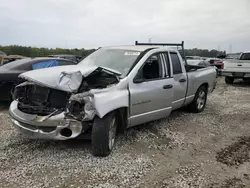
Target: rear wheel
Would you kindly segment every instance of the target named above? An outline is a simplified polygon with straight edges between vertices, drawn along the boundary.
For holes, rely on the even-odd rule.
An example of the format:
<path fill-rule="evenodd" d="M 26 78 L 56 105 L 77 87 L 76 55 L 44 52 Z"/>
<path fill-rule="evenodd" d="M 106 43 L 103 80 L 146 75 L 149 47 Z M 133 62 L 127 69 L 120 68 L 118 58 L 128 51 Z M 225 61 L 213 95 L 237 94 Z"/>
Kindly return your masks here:
<path fill-rule="evenodd" d="M 234 80 L 234 78 L 232 77 L 225 77 L 225 82 L 228 84 L 233 84 Z"/>
<path fill-rule="evenodd" d="M 102 118 L 96 117 L 93 124 L 91 139 L 92 139 L 92 152 L 94 156 L 108 156 L 112 150 L 115 142 L 115 140 L 117 129 L 117 117 L 115 112 L 111 112 Z"/>
<path fill-rule="evenodd" d="M 207 88 L 205 86 L 201 86 L 197 91 L 194 98 L 193 102 L 189 105 L 189 108 L 192 112 L 199 113 L 203 111 L 206 105 L 207 99 Z"/>

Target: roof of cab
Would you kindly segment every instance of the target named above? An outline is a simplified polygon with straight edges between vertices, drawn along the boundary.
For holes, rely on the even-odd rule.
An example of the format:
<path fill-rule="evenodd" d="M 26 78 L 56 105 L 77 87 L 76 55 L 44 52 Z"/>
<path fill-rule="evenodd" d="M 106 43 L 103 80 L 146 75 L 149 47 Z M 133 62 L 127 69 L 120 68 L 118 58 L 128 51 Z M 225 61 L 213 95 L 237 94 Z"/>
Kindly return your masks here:
<path fill-rule="evenodd" d="M 176 51 L 175 49 L 163 46 L 146 45 L 145 45 L 126 45 L 122 46 L 114 46 L 100 47 L 103 49 L 116 49 L 127 50 L 138 51 L 142 52 L 148 49 L 153 49 L 151 48 L 158 49 L 164 49 L 170 51 Z"/>

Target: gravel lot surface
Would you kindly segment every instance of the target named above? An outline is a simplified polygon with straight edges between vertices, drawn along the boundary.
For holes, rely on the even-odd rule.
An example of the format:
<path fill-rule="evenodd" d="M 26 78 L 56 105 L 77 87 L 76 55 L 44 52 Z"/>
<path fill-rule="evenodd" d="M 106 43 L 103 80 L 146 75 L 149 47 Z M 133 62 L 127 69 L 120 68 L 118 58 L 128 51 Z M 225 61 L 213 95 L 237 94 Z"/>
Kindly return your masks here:
<path fill-rule="evenodd" d="M 6 107 L 2 107 L 0 114 L 0 187 L 17 187 L 21 188 L 32 187 L 96 187 L 105 188 L 128 187 L 165 187 L 188 188 L 194 187 L 237 188 L 250 187 L 250 164 L 249 160 L 250 146 L 250 85 L 239 82 L 230 86 L 225 84 L 224 80 L 220 77 L 216 90 L 210 95 L 205 111 L 199 114 L 189 113 L 185 111 L 174 111 L 169 118 L 133 128 L 127 130 L 125 134 L 119 136 L 114 151 L 107 158 L 97 158 L 92 156 L 90 152 L 90 141 L 81 140 L 59 141 L 43 141 L 29 140 L 22 137 L 11 124 Z"/>

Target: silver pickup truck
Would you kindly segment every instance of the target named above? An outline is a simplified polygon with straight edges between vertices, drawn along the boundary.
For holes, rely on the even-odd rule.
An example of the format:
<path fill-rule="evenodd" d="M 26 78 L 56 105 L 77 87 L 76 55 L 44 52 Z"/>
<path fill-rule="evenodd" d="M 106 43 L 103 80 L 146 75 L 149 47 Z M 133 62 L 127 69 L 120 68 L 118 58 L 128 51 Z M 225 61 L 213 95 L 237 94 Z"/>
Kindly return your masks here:
<path fill-rule="evenodd" d="M 207 94 L 215 88 L 216 80 L 216 71 L 214 67 L 210 67 L 204 68 L 196 66 L 186 66 L 179 52 L 165 47 L 141 45 L 130 46 L 104 47 L 99 49 L 81 61 L 78 65 L 56 67 L 26 72 L 19 76 L 24 81 L 15 88 L 13 96 L 14 101 L 10 104 L 9 113 L 14 124 L 18 128 L 20 132 L 29 138 L 38 139 L 44 139 L 65 140 L 75 138 L 85 134 L 90 135 L 92 140 L 92 153 L 96 156 L 106 156 L 112 151 L 117 133 L 133 126 L 169 116 L 172 111 L 185 106 L 188 106 L 190 110 L 197 113 L 202 111 L 205 107 L 207 99 Z"/>
<path fill-rule="evenodd" d="M 239 59 L 229 59 L 225 61 L 224 62 L 224 69 L 222 69 L 221 75 L 224 76 L 225 76 L 225 82 L 228 84 L 233 84 L 234 80 L 238 78 L 241 79 L 243 79 L 245 81 L 250 81 L 250 52 L 245 52 L 240 55 Z"/>

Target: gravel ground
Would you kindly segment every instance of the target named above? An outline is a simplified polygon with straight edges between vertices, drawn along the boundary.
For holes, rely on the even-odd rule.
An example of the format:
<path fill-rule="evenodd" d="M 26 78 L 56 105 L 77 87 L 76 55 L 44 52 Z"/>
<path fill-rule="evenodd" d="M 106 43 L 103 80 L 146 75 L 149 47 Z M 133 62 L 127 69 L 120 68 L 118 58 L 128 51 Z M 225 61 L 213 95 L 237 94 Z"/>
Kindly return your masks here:
<path fill-rule="evenodd" d="M 250 164 L 249 160 L 250 146 L 250 84 L 244 84 L 240 82 L 230 86 L 226 85 L 220 77 L 216 90 L 210 95 L 206 110 L 198 115 L 182 111 L 173 112 L 169 118 L 128 129 L 124 135 L 120 135 L 114 150 L 111 155 L 105 158 L 93 157 L 90 152 L 90 142 L 82 140 L 58 141 L 38 141 L 25 139 L 16 131 L 9 120 L 6 107 L 0 111 L 0 187 L 17 187 L 21 188 L 32 187 L 96 187 L 105 188 L 128 187 L 165 187 L 188 188 L 194 187 L 237 188 L 250 187 Z"/>

